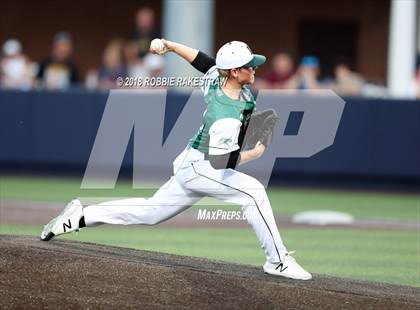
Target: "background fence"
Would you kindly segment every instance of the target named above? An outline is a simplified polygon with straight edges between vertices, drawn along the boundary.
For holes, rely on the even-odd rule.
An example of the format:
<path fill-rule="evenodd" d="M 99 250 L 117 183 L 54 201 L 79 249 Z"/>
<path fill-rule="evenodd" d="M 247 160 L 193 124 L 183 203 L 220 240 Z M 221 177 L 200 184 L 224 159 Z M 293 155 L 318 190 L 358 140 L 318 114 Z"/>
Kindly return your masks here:
<path fill-rule="evenodd" d="M 347 101 L 334 144 L 328 148 L 310 158 L 295 158 L 277 159 L 272 178 L 273 182 L 283 176 L 305 178 L 315 178 L 333 177 L 338 180 L 345 178 L 358 178 L 393 179 L 420 182 L 420 105 L 419 101 L 354 98 L 343 98 Z M 47 169 L 59 172 L 73 171 L 75 173 L 82 173 L 86 167 L 107 99 L 107 93 L 79 91 L 61 92 L 26 92 L 4 91 L 0 92 L 0 165 L 3 170 Z M 166 109 L 164 139 L 187 100 L 189 94 L 168 93 L 168 105 Z M 130 142 L 122 167 L 124 173 L 132 170 L 132 142 Z M 186 141 L 180 141 L 180 150 L 189 137 L 181 137 Z"/>

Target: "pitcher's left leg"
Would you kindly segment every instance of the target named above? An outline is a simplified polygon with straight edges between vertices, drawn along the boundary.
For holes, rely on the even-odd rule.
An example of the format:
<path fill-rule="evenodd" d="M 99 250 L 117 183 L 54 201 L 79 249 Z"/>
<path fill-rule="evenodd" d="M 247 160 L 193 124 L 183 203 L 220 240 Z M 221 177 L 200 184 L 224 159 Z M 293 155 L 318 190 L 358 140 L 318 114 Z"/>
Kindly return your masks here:
<path fill-rule="evenodd" d="M 248 222 L 254 230 L 260 242 L 262 247 L 265 251 L 267 261 L 272 262 L 279 262 L 281 259 L 287 252 L 286 248 L 278 230 L 272 210 L 270 202 L 264 187 L 259 181 L 252 177 L 237 171 L 228 171 L 224 176 L 222 182 L 239 192 L 230 199 L 232 203 L 240 202 L 244 214 Z"/>
<path fill-rule="evenodd" d="M 213 169 L 210 165 L 193 163 L 193 167 L 195 171 L 200 177 L 188 183 L 186 186 L 191 190 L 199 192 L 226 202 L 241 205 L 243 211 L 247 217 L 247 221 L 251 224 L 266 254 L 267 261 L 274 262 L 279 262 L 281 258 L 287 251 L 283 243 L 277 228 L 269 200 L 264 187 L 259 181 L 252 177 L 232 169 L 218 170 Z"/>
<path fill-rule="evenodd" d="M 219 171 L 214 172 L 212 169 L 201 169 L 197 166 L 196 171 L 201 177 L 194 181 L 210 196 L 217 198 L 223 201 L 242 205 L 242 209 L 248 221 L 252 226 L 266 254 L 266 262 L 263 267 L 264 271 L 270 274 L 294 279 L 307 280 L 312 279 L 311 275 L 303 269 L 287 251 L 279 234 L 270 203 L 264 187 L 259 181 L 252 177 L 234 170 L 225 170 L 223 174 Z M 193 187 L 193 184 L 188 185 Z"/>

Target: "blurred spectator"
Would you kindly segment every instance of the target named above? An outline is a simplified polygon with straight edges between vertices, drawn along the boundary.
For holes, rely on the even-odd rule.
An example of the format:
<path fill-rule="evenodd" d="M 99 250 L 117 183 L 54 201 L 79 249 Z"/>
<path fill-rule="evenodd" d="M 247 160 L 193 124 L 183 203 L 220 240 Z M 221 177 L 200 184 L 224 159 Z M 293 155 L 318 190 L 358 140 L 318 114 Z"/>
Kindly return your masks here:
<path fill-rule="evenodd" d="M 51 56 L 40 63 L 39 71 L 37 76 L 41 85 L 42 86 L 48 89 L 65 89 L 75 85 L 75 84 L 79 82 L 79 73 L 78 69 L 72 60 L 73 44 L 72 38 L 70 34 L 66 32 L 59 32 L 54 37 Z"/>
<path fill-rule="evenodd" d="M 416 70 L 415 72 L 413 84 L 414 84 L 414 89 L 415 97 L 418 99 L 420 99 L 420 54 L 418 54 L 417 57 L 416 66 Z"/>
<path fill-rule="evenodd" d="M 148 74 L 146 68 L 144 68 L 142 59 L 138 57 L 138 52 L 137 43 L 134 41 L 130 41 L 130 40 L 125 42 L 123 49 L 124 57 L 127 68 L 127 72 L 128 76 L 133 77 L 140 77 L 147 76 Z"/>
<path fill-rule="evenodd" d="M 337 93 L 341 95 L 350 96 L 358 96 L 361 94 L 362 88 L 364 84 L 364 80 L 361 75 L 357 73 L 350 70 L 350 66 L 348 61 L 344 60 L 338 60 L 334 68 L 335 80 L 333 84 L 333 90 Z"/>
<path fill-rule="evenodd" d="M 149 77 L 156 77 L 161 75 L 163 71 L 164 67 L 164 60 L 161 56 L 149 53 L 145 56 L 143 61 L 144 65 L 147 69 L 149 74 Z"/>
<path fill-rule="evenodd" d="M 296 88 L 297 85 L 296 74 L 292 58 L 288 53 L 277 53 L 273 58 L 271 65 L 271 69 L 263 78 L 259 83 L 258 88 L 274 88 L 285 89 Z"/>
<path fill-rule="evenodd" d="M 1 87 L 9 89 L 14 89 L 27 90 L 33 87 L 34 71 L 35 66 L 22 52 L 22 48 L 21 44 L 18 40 L 14 39 L 9 39 L 4 43 L 2 48 L 3 56 L 0 63 L 0 79 Z"/>
<path fill-rule="evenodd" d="M 117 80 L 119 77 L 123 78 L 127 76 L 127 72 L 126 67 L 123 60 L 123 46 L 121 40 L 112 40 L 106 47 L 103 53 L 102 58 L 102 66 L 97 70 L 90 70 L 87 75 L 85 83 L 87 88 L 91 89 L 95 89 L 97 88 L 105 90 L 117 87 Z"/>
<path fill-rule="evenodd" d="M 144 57 L 149 52 L 150 42 L 155 38 L 160 38 L 160 32 L 156 29 L 155 24 L 155 13 L 151 8 L 145 7 L 138 10 L 135 16 L 135 28 L 134 32 L 130 35 L 130 40 L 135 42 L 138 57 Z"/>
<path fill-rule="evenodd" d="M 104 51 L 102 61 L 103 62 L 102 66 L 98 71 L 98 84 L 99 88 L 104 89 L 108 89 L 116 87 L 116 81 L 119 76 L 123 78 L 127 76 L 127 72 L 123 61 L 122 48 L 122 44 L 120 40 L 116 40 L 110 42 Z"/>
<path fill-rule="evenodd" d="M 156 55 L 149 53 L 142 58 L 137 58 L 137 48 L 134 41 L 127 41 L 124 46 L 124 53 L 128 76 L 133 77 L 155 77 L 160 76 L 164 68 L 164 61 L 162 56 Z"/>
<path fill-rule="evenodd" d="M 318 79 L 320 72 L 320 68 L 319 59 L 314 56 L 304 56 L 301 61 L 300 66 L 298 70 L 298 79 L 297 88 L 302 89 L 317 89 L 321 88 L 320 81 L 319 83 Z"/>

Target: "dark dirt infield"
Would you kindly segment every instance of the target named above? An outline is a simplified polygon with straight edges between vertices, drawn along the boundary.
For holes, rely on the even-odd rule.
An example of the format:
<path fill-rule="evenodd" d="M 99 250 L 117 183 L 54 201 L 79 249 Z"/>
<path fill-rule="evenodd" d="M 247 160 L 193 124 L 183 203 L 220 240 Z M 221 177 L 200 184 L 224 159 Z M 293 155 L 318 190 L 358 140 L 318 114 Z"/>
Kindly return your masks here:
<path fill-rule="evenodd" d="M 310 281 L 296 281 L 265 275 L 261 268 L 196 258 L 62 240 L 43 242 L 34 237 L 0 235 L 0 308 L 54 308 L 122 308 L 217 309 L 225 308 L 238 309 L 270 309 L 274 308 L 293 309 L 420 309 L 420 289 L 411 287 L 351 280 L 347 279 L 317 275 Z"/>

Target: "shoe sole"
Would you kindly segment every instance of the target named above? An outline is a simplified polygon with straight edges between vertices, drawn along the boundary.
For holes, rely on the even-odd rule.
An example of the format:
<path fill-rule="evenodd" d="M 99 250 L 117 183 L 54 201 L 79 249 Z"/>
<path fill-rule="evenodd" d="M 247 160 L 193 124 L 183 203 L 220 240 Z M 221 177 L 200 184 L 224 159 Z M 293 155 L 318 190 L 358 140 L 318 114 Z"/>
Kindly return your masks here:
<path fill-rule="evenodd" d="M 58 218 L 57 216 L 56 218 L 52 219 L 44 228 L 41 234 L 40 239 L 42 241 L 48 241 L 54 237 L 55 235 L 52 231 L 53 228 Z"/>
<path fill-rule="evenodd" d="M 308 278 L 296 278 L 285 275 L 280 274 L 276 274 L 265 271 L 264 272 L 264 273 L 269 275 L 279 277 L 279 276 L 285 278 L 295 280 L 300 280 L 304 281 L 311 280 L 312 278 L 312 276 Z"/>
<path fill-rule="evenodd" d="M 48 241 L 52 239 L 55 235 L 53 232 L 49 232 L 44 238 L 40 238 L 41 241 Z"/>

